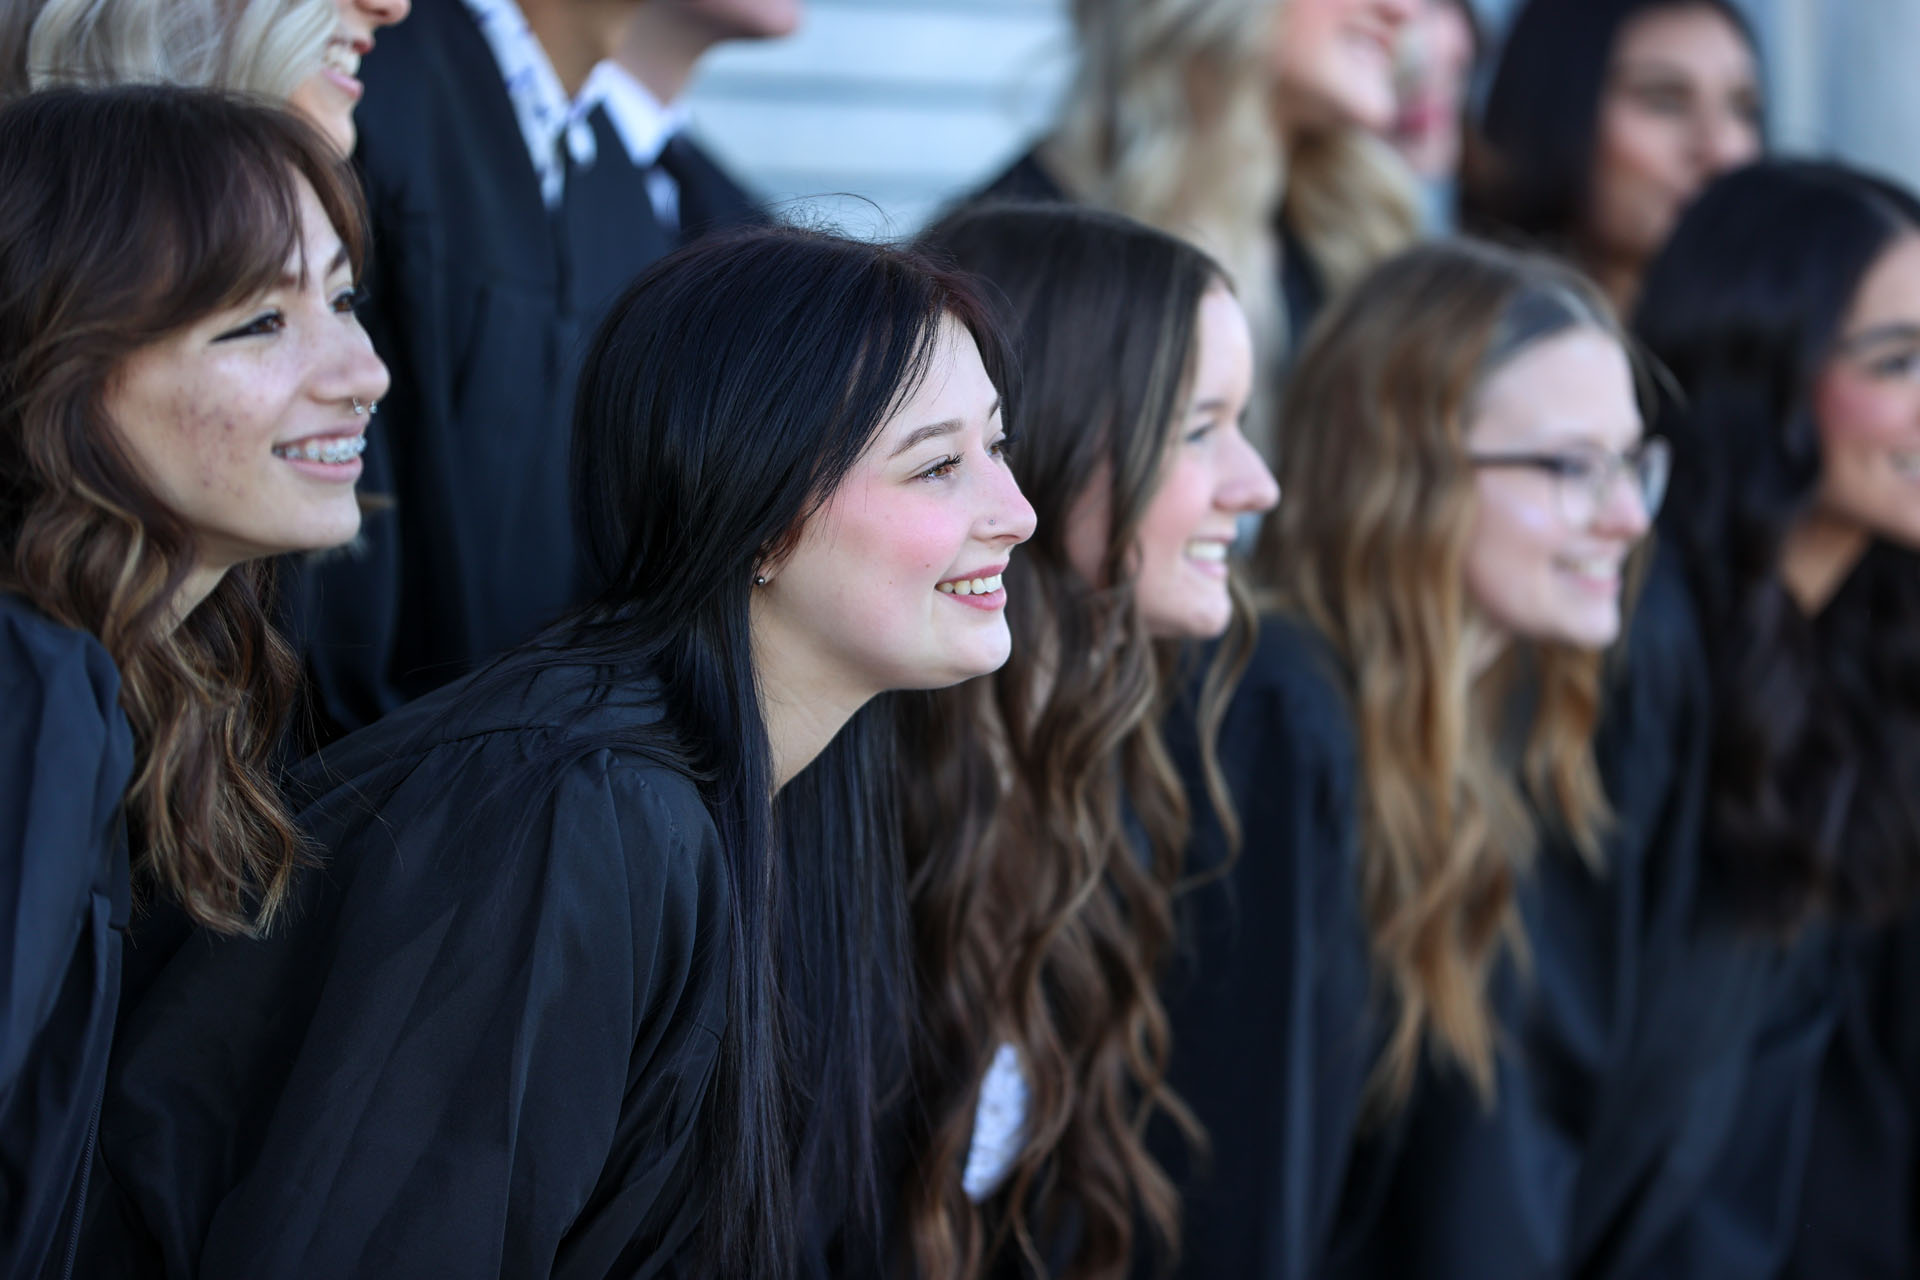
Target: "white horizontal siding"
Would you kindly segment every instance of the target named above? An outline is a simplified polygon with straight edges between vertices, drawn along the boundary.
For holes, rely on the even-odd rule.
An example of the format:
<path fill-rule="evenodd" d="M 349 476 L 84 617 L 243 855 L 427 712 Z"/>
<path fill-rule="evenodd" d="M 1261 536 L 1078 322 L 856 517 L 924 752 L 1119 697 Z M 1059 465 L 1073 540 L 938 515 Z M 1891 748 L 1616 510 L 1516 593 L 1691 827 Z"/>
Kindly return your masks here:
<path fill-rule="evenodd" d="M 1047 125 L 1071 66 L 1071 44 L 1063 0 L 811 0 L 801 31 L 785 41 L 725 46 L 710 55 L 688 97 L 697 134 L 731 169 L 790 216 L 839 226 L 854 234 L 896 236 L 909 233 L 945 201 L 994 173 Z"/>

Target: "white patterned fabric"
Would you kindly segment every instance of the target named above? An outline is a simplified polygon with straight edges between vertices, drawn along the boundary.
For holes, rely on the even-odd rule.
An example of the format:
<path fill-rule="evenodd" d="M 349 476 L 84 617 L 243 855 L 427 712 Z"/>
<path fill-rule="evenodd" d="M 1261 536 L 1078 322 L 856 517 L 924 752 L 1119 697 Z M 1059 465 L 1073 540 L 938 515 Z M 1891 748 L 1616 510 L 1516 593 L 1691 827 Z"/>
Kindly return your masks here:
<path fill-rule="evenodd" d="M 529 26 L 516 0 L 464 0 L 499 66 L 547 206 L 557 208 L 564 190 L 566 166 L 559 149 L 563 142 L 576 166 L 591 167 L 598 150 L 587 116 L 597 101 L 585 91 L 592 86 L 591 78 L 577 99 L 569 100 L 548 55 Z"/>

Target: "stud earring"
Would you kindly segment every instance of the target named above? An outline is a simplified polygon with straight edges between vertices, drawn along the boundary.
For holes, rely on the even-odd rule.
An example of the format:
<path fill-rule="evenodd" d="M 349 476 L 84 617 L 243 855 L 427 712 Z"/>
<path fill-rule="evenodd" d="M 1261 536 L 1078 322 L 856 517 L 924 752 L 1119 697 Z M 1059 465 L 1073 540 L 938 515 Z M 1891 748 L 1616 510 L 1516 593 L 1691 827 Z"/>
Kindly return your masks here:
<path fill-rule="evenodd" d="M 755 575 L 753 582 L 756 587 L 763 587 L 768 584 L 768 580 L 766 576 L 762 575 Z"/>

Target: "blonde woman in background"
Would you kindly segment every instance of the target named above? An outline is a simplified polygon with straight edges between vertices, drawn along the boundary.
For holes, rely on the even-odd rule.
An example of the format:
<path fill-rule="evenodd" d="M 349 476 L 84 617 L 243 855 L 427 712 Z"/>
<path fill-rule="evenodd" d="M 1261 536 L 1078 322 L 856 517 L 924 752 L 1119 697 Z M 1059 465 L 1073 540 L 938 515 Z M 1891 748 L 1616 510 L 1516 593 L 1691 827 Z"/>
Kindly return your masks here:
<path fill-rule="evenodd" d="M 1413 0 L 1073 0 L 1072 16 L 1080 47 L 1080 65 L 1054 130 L 990 185 L 986 195 L 1029 199 L 1068 198 L 1110 208 L 1195 240 L 1234 276 L 1263 350 L 1275 356 L 1301 335 L 1327 298 L 1413 238 L 1419 222 L 1416 188 L 1404 165 L 1380 138 L 1395 112 L 1394 71 L 1399 33 L 1417 9 Z"/>
<path fill-rule="evenodd" d="M 357 75 L 360 59 L 373 47 L 375 31 L 405 18 L 411 0 L 24 0 L 0 16 L 0 98 L 60 85 L 89 86 L 142 82 L 225 89 L 288 104 L 320 128 L 342 155 L 352 151 L 356 137 L 352 113 L 362 93 Z"/>

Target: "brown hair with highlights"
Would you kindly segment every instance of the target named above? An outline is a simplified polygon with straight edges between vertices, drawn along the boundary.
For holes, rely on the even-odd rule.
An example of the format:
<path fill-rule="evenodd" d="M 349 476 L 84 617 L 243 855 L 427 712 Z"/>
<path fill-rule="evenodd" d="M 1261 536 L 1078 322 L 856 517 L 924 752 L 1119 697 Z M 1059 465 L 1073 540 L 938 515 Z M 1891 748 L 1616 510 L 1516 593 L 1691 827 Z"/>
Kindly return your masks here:
<path fill-rule="evenodd" d="M 122 705 L 135 735 L 137 768 L 125 801 L 139 884 L 175 897 L 195 921 L 229 933 L 266 925 L 281 902 L 303 847 L 275 784 L 272 761 L 296 687 L 297 664 L 268 621 L 271 565 L 257 560 L 230 569 L 203 602 L 176 621 L 175 600 L 196 565 L 195 531 L 153 494 L 105 409 L 113 379 L 133 352 L 277 283 L 300 241 L 299 179 L 311 184 L 358 270 L 365 252 L 365 212 L 352 174 L 313 128 L 282 112 L 204 90 L 141 87 L 32 94 L 0 110 L 0 478 L 0 588 L 20 594 L 55 621 L 96 635 L 119 668 Z"/>
<path fill-rule="evenodd" d="M 1150 638 L 1136 600 L 1132 565 L 1138 529 L 1179 439 L 1196 356 L 1199 306 L 1208 290 L 1226 286 L 1223 270 L 1193 246 L 1121 216 L 1063 204 L 964 209 L 931 231 L 926 243 L 999 290 L 1021 347 L 1020 400 L 1010 464 L 1040 520 L 1005 572 L 1013 656 L 998 673 L 908 704 L 902 759 L 917 798 L 906 816 L 915 944 L 926 1009 L 914 1067 L 922 1119 L 905 1196 L 911 1247 L 920 1277 L 969 1277 L 1002 1265 L 1079 1280 L 1125 1276 L 1132 1261 L 1137 1215 L 1168 1250 L 1177 1244 L 1178 1196 L 1143 1141 L 1148 1118 L 1163 1110 L 1193 1135 L 1192 1119 L 1165 1085 L 1170 1032 L 1156 983 L 1173 935 L 1171 904 L 1187 840 L 1190 802 L 1159 729 L 1183 682 L 1172 643 Z M 1016 1047 L 1029 1086 L 1022 1149 L 1001 1189 L 976 1205 L 961 1186 L 983 1075 L 1000 1042 Z M 1199 689 L 1198 715 L 1212 802 L 1233 829 L 1211 743 L 1251 642 L 1251 604 L 1236 592 L 1234 621 Z M 1075 566 L 1067 542 L 1078 504 L 1095 484 L 1104 487 L 1110 517 L 1099 575 L 1092 581 Z"/>
<path fill-rule="evenodd" d="M 1496 1027 L 1487 1000 L 1487 979 L 1504 943 L 1521 944 L 1514 896 L 1537 844 L 1535 811 L 1562 829 L 1593 860 L 1609 814 L 1591 747 L 1600 707 L 1602 654 L 1557 644 L 1516 640 L 1486 672 L 1476 675 L 1464 567 L 1475 511 L 1475 482 L 1465 440 L 1484 381 L 1532 344 L 1573 328 L 1592 326 L 1625 342 L 1605 300 L 1588 281 L 1549 260 L 1458 240 L 1421 246 L 1386 262 L 1331 307 L 1298 361 L 1283 404 L 1279 510 L 1264 529 L 1255 568 L 1277 604 L 1326 636 L 1346 671 L 1363 776 L 1362 893 L 1373 957 L 1394 1012 L 1390 1038 L 1371 1090 L 1376 1109 L 1404 1101 L 1426 1048 L 1458 1065 L 1487 1098 L 1493 1091 Z M 1515 706 L 1532 707 L 1516 729 Z"/>

